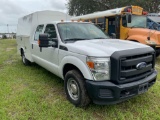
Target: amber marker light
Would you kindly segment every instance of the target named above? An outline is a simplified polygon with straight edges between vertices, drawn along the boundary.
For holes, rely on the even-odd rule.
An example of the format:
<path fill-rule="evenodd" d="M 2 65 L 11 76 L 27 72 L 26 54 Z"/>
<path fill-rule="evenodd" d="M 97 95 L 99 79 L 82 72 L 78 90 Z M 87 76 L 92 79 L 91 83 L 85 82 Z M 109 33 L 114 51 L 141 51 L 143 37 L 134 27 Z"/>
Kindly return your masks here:
<path fill-rule="evenodd" d="M 91 61 L 87 61 L 87 64 L 90 69 L 94 69 L 94 63 Z"/>
<path fill-rule="evenodd" d="M 40 40 L 38 40 L 38 45 L 40 45 Z"/>

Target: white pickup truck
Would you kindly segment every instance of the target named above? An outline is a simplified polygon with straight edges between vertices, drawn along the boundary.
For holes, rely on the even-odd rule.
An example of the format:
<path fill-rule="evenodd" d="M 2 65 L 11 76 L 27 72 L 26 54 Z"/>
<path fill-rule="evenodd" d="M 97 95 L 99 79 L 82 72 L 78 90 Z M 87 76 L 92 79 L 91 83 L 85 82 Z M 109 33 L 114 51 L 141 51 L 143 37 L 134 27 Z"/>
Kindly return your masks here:
<path fill-rule="evenodd" d="M 35 13 L 19 19 L 17 37 L 18 50 L 24 64 L 27 65 L 31 62 L 34 62 L 38 64 L 61 78 L 64 80 L 64 85 L 66 94 L 69 101 L 75 105 L 81 107 L 86 106 L 92 101 L 97 104 L 112 104 L 117 103 L 130 98 L 139 94 L 146 92 L 156 81 L 157 73 L 154 68 L 155 64 L 155 51 L 151 47 L 141 44 L 134 42 L 127 41 L 123 41 L 118 39 L 111 39 L 100 29 L 92 23 L 82 22 L 72 22 L 74 21 L 67 22 L 61 21 L 57 22 L 53 21 L 52 22 L 46 21 L 47 22 L 41 21 L 40 16 L 38 22 L 33 23 L 34 19 L 37 19 L 37 17 L 34 18 Z"/>

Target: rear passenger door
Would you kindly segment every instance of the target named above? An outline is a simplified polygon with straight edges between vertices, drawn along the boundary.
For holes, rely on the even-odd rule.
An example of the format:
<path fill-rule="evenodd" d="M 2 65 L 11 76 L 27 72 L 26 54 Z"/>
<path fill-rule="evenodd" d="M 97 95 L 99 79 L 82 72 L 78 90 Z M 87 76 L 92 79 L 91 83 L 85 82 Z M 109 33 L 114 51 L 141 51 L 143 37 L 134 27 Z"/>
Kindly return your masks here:
<path fill-rule="evenodd" d="M 43 68 L 44 67 L 55 74 L 58 74 L 58 63 L 59 65 L 58 58 L 58 51 L 59 51 L 58 47 L 49 47 L 45 48 L 41 48 L 40 55 L 43 60 L 41 61 L 44 62 Z M 53 41 L 57 41 L 58 44 L 58 41 L 56 29 L 54 24 L 47 24 L 44 30 L 44 34 L 47 34 L 51 44 L 52 42 Z"/>

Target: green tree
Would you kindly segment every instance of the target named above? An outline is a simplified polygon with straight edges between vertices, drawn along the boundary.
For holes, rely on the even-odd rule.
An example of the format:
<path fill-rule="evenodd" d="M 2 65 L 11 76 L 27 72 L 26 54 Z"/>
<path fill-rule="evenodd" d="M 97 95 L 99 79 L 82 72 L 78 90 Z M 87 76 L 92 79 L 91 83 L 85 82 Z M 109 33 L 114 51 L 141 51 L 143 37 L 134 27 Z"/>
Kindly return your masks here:
<path fill-rule="evenodd" d="M 102 11 L 110 9 L 118 8 L 121 7 L 134 5 L 143 7 L 144 9 L 145 10 L 149 12 L 155 12 L 153 13 L 159 12 L 159 10 L 160 0 L 133 0 L 135 1 L 127 0 L 69 0 L 67 5 L 69 14 L 72 15 L 77 15 L 75 16 L 82 15 L 92 13 L 98 11 Z"/>

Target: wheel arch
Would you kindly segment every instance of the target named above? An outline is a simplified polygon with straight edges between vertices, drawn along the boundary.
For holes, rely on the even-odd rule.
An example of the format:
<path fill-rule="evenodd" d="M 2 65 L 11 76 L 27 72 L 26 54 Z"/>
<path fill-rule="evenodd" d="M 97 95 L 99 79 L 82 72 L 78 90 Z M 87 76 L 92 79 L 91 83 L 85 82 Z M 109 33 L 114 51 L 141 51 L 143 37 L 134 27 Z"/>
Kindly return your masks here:
<path fill-rule="evenodd" d="M 25 54 L 25 51 L 23 47 L 22 47 L 18 50 L 20 50 L 21 57 L 24 52 Z"/>
<path fill-rule="evenodd" d="M 64 65 L 63 70 L 63 78 L 65 76 L 68 71 L 76 69 L 74 70 L 76 70 L 84 77 L 82 73 L 79 69 L 79 68 L 72 64 L 68 63 Z"/>
<path fill-rule="evenodd" d="M 63 80 L 64 78 L 66 73 L 70 70 L 76 69 L 77 70 L 82 74 L 85 79 L 91 79 L 89 80 L 93 79 L 92 75 L 86 63 L 86 66 L 85 63 L 81 61 L 81 60 L 76 57 L 72 56 L 68 56 L 68 57 L 63 58 L 60 64 L 60 72 L 59 70 L 60 74 L 60 76 Z"/>

